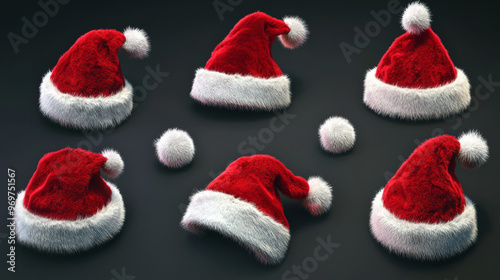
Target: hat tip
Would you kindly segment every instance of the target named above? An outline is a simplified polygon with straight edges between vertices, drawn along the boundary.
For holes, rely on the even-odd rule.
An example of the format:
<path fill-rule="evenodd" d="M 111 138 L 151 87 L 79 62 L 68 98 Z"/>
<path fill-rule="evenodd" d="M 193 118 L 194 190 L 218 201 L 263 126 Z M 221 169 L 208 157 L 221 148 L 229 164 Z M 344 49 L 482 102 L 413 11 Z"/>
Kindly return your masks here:
<path fill-rule="evenodd" d="M 283 22 L 290 28 L 290 32 L 287 34 L 283 34 L 279 36 L 281 42 L 285 47 L 290 49 L 294 49 L 300 46 L 305 43 L 309 34 L 309 31 L 305 22 L 301 18 L 294 16 L 284 17 Z"/>
<path fill-rule="evenodd" d="M 486 162 L 489 156 L 489 149 L 486 141 L 479 132 L 472 130 L 461 135 L 458 140 L 460 143 L 460 150 L 458 156 L 459 161 L 464 167 L 471 168 L 479 167 Z"/>
<path fill-rule="evenodd" d="M 101 152 L 103 156 L 107 158 L 107 159 L 103 166 L 102 167 L 103 172 L 109 177 L 112 178 L 117 178 L 123 171 L 124 167 L 124 163 L 119 153 L 116 151 L 112 149 L 106 149 Z"/>
<path fill-rule="evenodd" d="M 311 214 L 315 216 L 320 215 L 326 212 L 330 209 L 332 202 L 333 198 L 332 189 L 330 185 L 324 180 L 318 176 L 313 176 L 308 179 L 309 191 L 306 198 L 302 201 L 305 207 Z"/>
<path fill-rule="evenodd" d="M 150 50 L 150 46 L 149 39 L 145 31 L 139 28 L 127 27 L 123 33 L 126 39 L 125 43 L 123 44 L 122 49 L 128 56 L 138 58 L 143 58 L 147 56 Z"/>
<path fill-rule="evenodd" d="M 424 4 L 418 1 L 417 1 L 408 5 L 408 6 L 404 12 L 402 19 L 402 26 L 408 33 L 413 34 L 418 34 L 424 31 L 430 27 L 431 20 L 429 8 Z"/>

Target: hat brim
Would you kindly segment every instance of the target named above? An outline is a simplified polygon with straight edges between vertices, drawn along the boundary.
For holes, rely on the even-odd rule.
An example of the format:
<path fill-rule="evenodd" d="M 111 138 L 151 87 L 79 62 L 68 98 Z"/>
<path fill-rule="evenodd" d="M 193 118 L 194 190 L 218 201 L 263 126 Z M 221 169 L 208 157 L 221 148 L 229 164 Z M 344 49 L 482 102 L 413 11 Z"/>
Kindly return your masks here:
<path fill-rule="evenodd" d="M 367 72 L 364 83 L 364 103 L 370 108 L 379 114 L 391 117 L 412 120 L 422 120 L 441 119 L 464 111 L 469 105 L 471 100 L 470 91 L 470 85 L 466 76 L 462 70 L 457 69 L 457 76 L 455 80 L 447 84 L 432 88 L 406 88 L 388 84 L 385 83 L 376 77 L 376 67 Z"/>
<path fill-rule="evenodd" d="M 291 102 L 290 82 L 287 76 L 276 77 L 272 78 L 261 78 L 250 76 L 244 76 L 237 74 L 226 74 L 201 68 L 197 70 L 190 95 L 194 99 L 204 104 L 235 109 L 263 110 L 268 111 L 285 108 L 289 106 Z"/>
<path fill-rule="evenodd" d="M 477 225 L 475 208 L 472 202 L 466 197 L 466 204 L 463 212 L 450 221 L 442 223 L 437 223 L 433 224 L 412 222 L 400 219 L 384 207 L 382 197 L 383 189 L 378 192 L 373 201 L 370 219 L 370 228 L 373 235 L 380 243 L 391 251 L 411 258 L 423 260 L 435 260 L 444 259 L 455 255 L 463 251 L 476 241 L 477 234 Z"/>
<path fill-rule="evenodd" d="M 130 115 L 133 107 L 133 87 L 125 80 L 125 86 L 118 92 L 110 96 L 88 97 L 77 96 L 59 91 L 50 78 L 51 72 L 50 70 L 44 77 L 40 87 L 40 94 L 39 103 L 41 112 L 46 116 L 56 122 L 64 126 L 80 129 L 104 129 L 115 126 L 120 123 Z"/>
<path fill-rule="evenodd" d="M 119 191 L 113 184 L 106 182 L 112 191 L 111 198 L 107 205 L 92 216 L 75 220 L 57 220 L 43 217 L 29 211 L 25 208 L 23 203 L 25 191 L 20 192 L 16 200 L 15 212 L 16 236 L 19 242 L 42 251 L 46 251 L 54 253 L 72 253 L 89 249 L 105 242 L 109 240 L 117 234 L 121 229 L 123 225 L 125 217 L 125 209 L 122 197 Z"/>
<path fill-rule="evenodd" d="M 224 193 L 206 190 L 197 193 L 191 197 L 190 203 L 183 217 L 181 224 L 188 231 L 199 234 L 208 229 L 219 233 L 232 239 L 241 245 L 251 250 L 262 263 L 269 264 L 276 264 L 282 261 L 286 253 L 290 237 L 289 230 L 283 225 L 277 222 L 270 217 L 261 212 L 257 207 L 250 203 Z"/>

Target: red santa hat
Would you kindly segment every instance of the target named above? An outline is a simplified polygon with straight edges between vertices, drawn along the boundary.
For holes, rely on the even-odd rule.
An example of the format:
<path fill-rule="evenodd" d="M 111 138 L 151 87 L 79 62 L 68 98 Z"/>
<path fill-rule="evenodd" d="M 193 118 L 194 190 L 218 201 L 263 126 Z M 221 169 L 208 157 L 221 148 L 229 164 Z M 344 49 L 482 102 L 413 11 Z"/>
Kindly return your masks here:
<path fill-rule="evenodd" d="M 141 58 L 147 56 L 150 48 L 147 36 L 143 30 L 128 27 L 123 33 L 113 30 L 93 30 L 80 37 L 68 51 L 62 55 L 54 69 L 45 75 L 40 86 L 40 108 L 43 114 L 54 121 L 62 125 L 79 129 L 104 129 L 117 125 L 130 115 L 133 105 L 133 87 L 124 79 L 117 55 L 117 50 L 122 49 L 128 56 Z"/>
<path fill-rule="evenodd" d="M 462 252 L 474 242 L 477 236 L 476 212 L 473 202 L 463 194 L 462 186 L 455 174 L 456 158 L 466 167 L 474 167 L 482 164 L 488 159 L 488 147 L 485 140 L 476 132 L 470 132 L 462 135 L 459 139 L 448 135 L 439 136 L 426 141 L 417 148 L 382 190 L 380 190 L 373 200 L 370 221 L 371 232 L 379 242 L 390 250 L 398 254 L 413 258 L 425 260 L 433 260 L 447 258 Z"/>
<path fill-rule="evenodd" d="M 245 17 L 239 21 L 223 41 L 216 47 L 204 68 L 198 69 L 192 86 L 191 97 L 204 104 L 233 108 L 237 108 L 261 110 L 268 110 L 279 109 L 288 107 L 291 101 L 290 82 L 288 78 L 281 70 L 274 60 L 271 54 L 271 45 L 278 36 L 285 47 L 292 49 L 304 43 L 309 33 L 304 22 L 299 17 L 285 17 L 282 21 L 261 12 L 256 12 Z"/>
<path fill-rule="evenodd" d="M 210 183 L 205 190 L 197 193 L 192 196 L 181 223 L 184 228 L 194 233 L 201 233 L 205 229 L 216 231 L 234 240 L 252 251 L 259 260 L 266 264 L 277 264 L 284 258 L 290 238 L 289 225 L 284 213 L 278 190 L 291 199 L 301 200 L 307 209 L 314 215 L 318 215 L 327 211 L 330 207 L 332 199 L 332 192 L 330 186 L 321 177 L 312 177 L 307 181 L 301 177 L 293 175 L 281 162 L 271 156 L 263 155 L 255 155 L 240 158 L 228 166 L 226 170 Z"/>
<path fill-rule="evenodd" d="M 26 189 L 18 195 L 15 210 L 16 236 L 19 242 L 43 251 L 58 253 L 71 253 L 91 248 L 107 241 L 119 232 L 124 222 L 125 211 L 122 197 L 116 186 L 104 180 L 99 173 L 101 169 L 108 177 L 115 178 L 122 172 L 124 165 L 120 156 L 115 150 L 105 150 L 100 154 L 78 149 L 65 148 L 56 152 L 46 154 L 40 161 Z"/>
<path fill-rule="evenodd" d="M 425 5 L 419 2 L 414 2 L 407 7 L 402 18 L 402 25 L 407 32 L 395 40 L 377 66 L 367 72 L 364 83 L 364 103 L 379 114 L 397 118 L 413 120 L 441 119 L 451 115 L 459 113 L 468 107 L 471 99 L 469 82 L 463 71 L 455 67 L 440 39 L 430 28 L 430 13 Z"/>

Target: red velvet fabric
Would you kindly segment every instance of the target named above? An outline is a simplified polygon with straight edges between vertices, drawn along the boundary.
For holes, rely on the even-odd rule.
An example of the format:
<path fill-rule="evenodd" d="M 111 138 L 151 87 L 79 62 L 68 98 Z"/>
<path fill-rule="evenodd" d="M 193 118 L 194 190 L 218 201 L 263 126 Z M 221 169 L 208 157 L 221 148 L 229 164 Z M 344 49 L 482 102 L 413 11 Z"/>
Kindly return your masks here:
<path fill-rule="evenodd" d="M 122 33 L 115 30 L 93 30 L 81 36 L 69 50 L 61 56 L 57 64 L 52 71 L 51 79 L 59 91 L 74 95 L 86 97 L 109 96 L 119 91 L 125 86 L 125 82 L 118 59 L 117 52 L 121 48 L 125 41 L 125 37 Z"/>
<path fill-rule="evenodd" d="M 466 203 L 462 188 L 455 174 L 456 158 L 460 150 L 460 143 L 454 136 L 444 135 L 430 139 L 419 146 L 406 161 L 391 180 L 387 184 L 384 190 L 382 199 L 385 207 L 396 216 L 401 219 L 413 222 L 437 223 L 450 221 L 463 211 Z"/>
<path fill-rule="evenodd" d="M 111 190 L 100 175 L 100 169 L 107 160 L 105 156 L 80 149 L 65 148 L 56 152 L 49 153 L 43 156 L 38 165 L 36 170 L 29 183 L 26 189 L 23 203 L 25 208 L 32 213 L 41 216 L 52 219 L 61 220 L 74 220 L 78 218 L 83 218 L 91 216 L 104 207 L 109 201 L 111 197 Z"/>
<path fill-rule="evenodd" d="M 212 53 L 211 57 L 206 64 L 205 69 L 230 74 L 250 75 L 255 77 L 266 78 L 282 76 L 283 74 L 281 70 L 272 57 L 271 52 L 271 46 L 277 37 L 282 34 L 288 34 L 291 30 L 284 22 L 261 12 L 256 12 L 245 17 L 239 21 L 227 36 L 215 49 Z"/>
<path fill-rule="evenodd" d="M 229 165 L 224 172 L 215 179 L 207 186 L 206 190 L 210 190 L 225 193 L 255 205 L 259 210 L 269 216 L 289 229 L 289 224 L 284 214 L 280 196 L 278 189 L 288 197 L 293 199 L 300 200 L 305 199 L 309 191 L 309 187 L 308 183 L 304 178 L 294 175 L 279 161 L 273 157 L 266 155 L 253 155 L 255 156 L 241 157 Z"/>
<path fill-rule="evenodd" d="M 451 82 L 455 80 L 457 76 L 457 71 L 447 52 L 439 37 L 429 28 L 418 35 L 406 33 L 396 39 L 381 60 L 377 67 L 376 77 L 385 83 L 407 88 L 431 88 L 440 86 Z"/>

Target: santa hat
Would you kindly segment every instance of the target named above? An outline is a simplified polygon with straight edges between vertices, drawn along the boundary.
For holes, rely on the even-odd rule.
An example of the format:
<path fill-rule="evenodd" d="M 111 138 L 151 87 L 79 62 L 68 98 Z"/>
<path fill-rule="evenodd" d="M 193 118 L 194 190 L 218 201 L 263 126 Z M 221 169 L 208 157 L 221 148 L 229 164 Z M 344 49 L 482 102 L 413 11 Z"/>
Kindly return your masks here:
<path fill-rule="evenodd" d="M 485 140 L 476 132 L 470 132 L 462 135 L 459 139 L 452 136 L 446 135 L 433 138 L 420 145 L 412 154 L 383 189 L 378 192 L 373 201 L 370 222 L 371 231 L 375 238 L 384 246 L 395 253 L 412 258 L 426 260 L 433 260 L 447 258 L 462 252 L 474 242 L 477 236 L 476 212 L 473 202 L 463 194 L 462 187 L 455 174 L 456 158 L 466 167 L 474 167 L 482 164 L 488 159 L 488 147 Z"/>
<path fill-rule="evenodd" d="M 204 68 L 197 69 L 190 96 L 203 104 L 234 108 L 239 108 L 259 110 L 268 110 L 279 109 L 288 107 L 291 101 L 290 82 L 287 76 L 283 74 L 271 55 L 271 45 L 278 36 L 285 47 L 292 49 L 304 43 L 309 33 L 304 22 L 299 17 L 285 17 L 282 21 L 261 12 L 256 12 L 245 17 L 239 21 L 224 40 L 216 47 Z"/>
<path fill-rule="evenodd" d="M 402 18 L 402 25 L 407 32 L 395 40 L 376 68 L 369 70 L 366 75 L 364 85 L 364 103 L 376 112 L 390 117 L 413 120 L 441 119 L 451 115 L 459 113 L 467 108 L 470 103 L 470 84 L 463 71 L 455 67 L 440 39 L 430 28 L 430 13 L 425 5 L 419 2 L 414 2 L 407 7 Z"/>
<path fill-rule="evenodd" d="M 54 121 L 64 126 L 80 129 L 104 129 L 117 125 L 130 115 L 133 105 L 133 87 L 124 79 L 117 55 L 117 50 L 122 49 L 128 56 L 141 58 L 147 56 L 150 48 L 147 36 L 143 30 L 128 27 L 123 33 L 113 30 L 93 30 L 80 37 L 75 43 L 59 60 L 54 69 L 45 75 L 40 86 L 40 108 L 43 114 Z"/>
<path fill-rule="evenodd" d="M 263 154 L 240 158 L 228 166 L 226 170 L 210 183 L 205 190 L 197 193 L 192 196 L 181 223 L 184 228 L 194 233 L 202 233 L 204 229 L 216 231 L 234 240 L 252 251 L 259 260 L 266 264 L 277 264 L 284 258 L 290 238 L 289 225 L 284 213 L 278 190 L 291 199 L 301 200 L 307 209 L 314 215 L 318 215 L 327 211 L 330 207 L 332 199 L 332 192 L 330 187 L 321 177 L 312 177 L 307 181 L 301 177 L 294 176 L 279 160 Z"/>
<path fill-rule="evenodd" d="M 22 243 L 40 250 L 57 253 L 71 253 L 91 248 L 110 239 L 120 231 L 124 222 L 125 211 L 122 197 L 116 186 L 104 180 L 99 173 L 101 169 L 108 177 L 115 178 L 122 172 L 124 165 L 120 156 L 115 150 L 105 150 L 100 154 L 78 149 L 65 148 L 56 152 L 46 154 L 40 161 L 35 172 L 26 189 L 18 195 L 15 211 L 16 235 L 18 240 Z"/>

